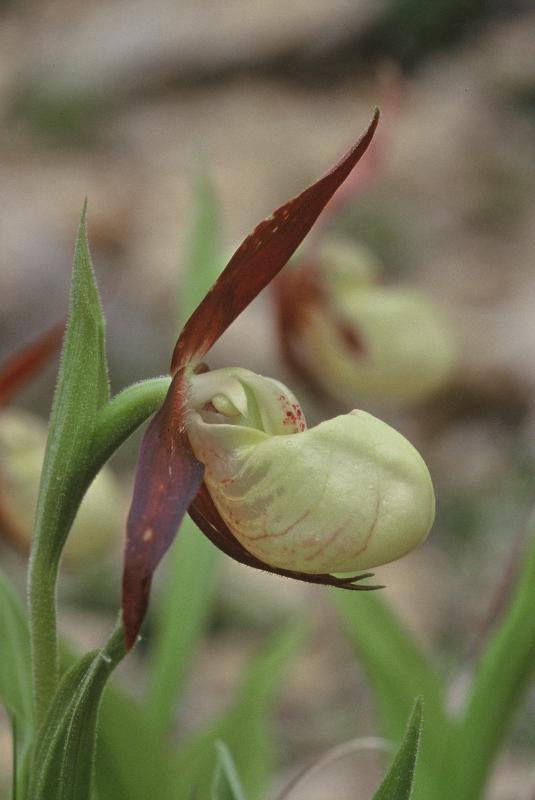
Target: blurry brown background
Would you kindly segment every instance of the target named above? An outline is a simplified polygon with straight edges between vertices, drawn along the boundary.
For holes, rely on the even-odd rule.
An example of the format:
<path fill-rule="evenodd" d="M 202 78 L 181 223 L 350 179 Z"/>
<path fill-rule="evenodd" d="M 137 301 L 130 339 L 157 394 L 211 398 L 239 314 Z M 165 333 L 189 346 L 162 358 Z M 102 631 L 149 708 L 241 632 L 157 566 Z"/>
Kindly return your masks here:
<path fill-rule="evenodd" d="M 456 384 L 423 408 L 401 412 L 381 410 L 420 446 L 437 484 L 439 511 L 435 533 L 421 551 L 378 573 L 418 637 L 434 649 L 452 680 L 452 704 L 463 698 L 459 666 L 469 667 L 517 534 L 525 525 L 533 497 L 535 413 L 535 15 L 528 2 L 393 0 L 294 0 L 283 4 L 261 0 L 172 0 L 4 2 L 0 4 L 0 356 L 5 354 L 65 314 L 74 236 L 85 194 L 89 200 L 89 230 L 94 260 L 107 314 L 111 376 L 114 391 L 135 379 L 165 372 L 176 335 L 176 312 L 193 203 L 193 172 L 200 161 L 208 169 L 220 198 L 224 247 L 230 252 L 259 220 L 322 173 L 364 129 L 376 104 L 382 105 L 386 155 L 380 174 L 359 201 L 345 226 L 378 251 L 392 280 L 402 279 L 426 288 L 449 316 L 462 344 L 462 363 Z M 313 608 L 316 627 L 312 643 L 290 679 L 280 713 L 281 782 L 310 757 L 342 739 L 377 732 L 371 700 L 323 592 L 278 581 L 276 594 L 267 579 L 226 562 L 222 565 L 220 618 L 201 656 L 183 724 L 196 725 L 222 703 L 243 662 L 263 638 L 265 628 L 299 606 Z M 217 346 L 210 364 L 238 364 L 292 382 L 277 356 L 268 297 L 260 297 Z M 496 800 L 519 800 L 535 764 L 534 697 L 530 699 L 500 763 L 490 797 Z M 354 798 L 356 785 L 365 797 L 377 778 L 377 762 L 365 756 L 346 760 L 316 777 L 295 799 Z M 54 370 L 24 392 L 20 403 L 47 415 Z M 99 630 L 99 614 L 77 608 L 89 631 Z M 127 482 L 133 466 L 133 445 L 118 462 Z M 312 419 L 324 413 L 310 404 Z M 244 595 L 236 597 L 236 573 Z"/>

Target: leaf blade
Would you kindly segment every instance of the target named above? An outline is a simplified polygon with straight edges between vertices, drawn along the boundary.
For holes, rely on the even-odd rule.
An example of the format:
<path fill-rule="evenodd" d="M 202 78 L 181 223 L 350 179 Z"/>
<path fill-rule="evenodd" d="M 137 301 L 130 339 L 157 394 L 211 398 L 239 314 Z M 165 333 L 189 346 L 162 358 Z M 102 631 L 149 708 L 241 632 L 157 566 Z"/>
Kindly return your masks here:
<path fill-rule="evenodd" d="M 102 692 L 108 678 L 125 653 L 122 627 L 118 626 L 102 650 L 84 655 L 63 677 L 46 719 L 39 733 L 33 761 L 30 785 L 31 800 L 49 800 L 51 796 L 56 800 L 90 800 L 95 755 L 97 718 Z"/>
<path fill-rule="evenodd" d="M 532 534 L 517 587 L 502 618 L 500 625 L 485 648 L 477 668 L 464 716 L 460 721 L 457 737 L 457 747 L 452 760 L 452 778 L 458 800 L 469 800 L 482 794 L 495 756 L 517 709 L 519 701 L 529 687 L 535 671 L 535 629 L 533 623 L 533 609 L 535 605 L 535 536 Z"/>
<path fill-rule="evenodd" d="M 409 721 L 404 738 L 389 770 L 378 790 L 374 795 L 373 800 L 409 800 L 411 796 L 418 753 L 420 744 L 422 728 L 422 702 L 420 697 L 416 702 Z"/>
<path fill-rule="evenodd" d="M 165 590 L 155 615 L 155 628 L 151 654 L 146 707 L 156 728 L 162 735 L 168 731 L 194 655 L 201 638 L 214 598 L 215 579 L 218 551 L 200 532 L 190 518 L 186 517 L 170 554 Z"/>
<path fill-rule="evenodd" d="M 2 647 L 2 656 L 0 660 L 0 698 L 13 722 L 14 751 L 16 752 L 16 772 L 14 768 L 13 780 L 22 797 L 26 780 L 26 760 L 34 729 L 34 721 L 30 662 L 30 644 L 28 623 L 16 594 L 0 570 L 0 640 Z"/>
<path fill-rule="evenodd" d="M 217 201 L 213 185 L 205 168 L 201 165 L 197 170 L 194 179 L 195 207 L 186 254 L 187 264 L 181 287 L 181 294 L 179 319 L 183 325 L 218 277 L 221 267 L 219 256 L 219 219 Z"/>
<path fill-rule="evenodd" d="M 87 236 L 86 208 L 85 204 L 76 242 L 68 315 L 50 421 L 35 518 L 29 574 L 29 594 L 31 631 L 35 676 L 34 684 L 38 724 L 44 720 L 50 701 L 56 690 L 58 671 L 57 636 L 55 617 L 55 588 L 62 550 L 84 494 L 94 476 L 90 456 L 92 439 L 99 409 L 108 401 L 109 391 L 104 336 L 105 323 L 92 265 Z"/>
<path fill-rule="evenodd" d="M 100 800 L 147 800 L 154 792 L 154 787 L 158 786 L 158 800 L 176 800 L 174 781 L 174 754 L 166 737 L 162 738 L 145 709 L 115 686 L 109 684 L 104 691 L 99 718 L 95 775 L 95 784 Z"/>
<path fill-rule="evenodd" d="M 189 797 L 195 789 L 199 800 L 210 800 L 211 780 L 216 761 L 213 745 L 216 740 L 223 740 L 231 751 L 245 791 L 249 800 L 260 800 L 264 795 L 264 788 L 272 771 L 273 745 L 267 717 L 284 669 L 297 651 L 303 639 L 303 629 L 292 625 L 276 635 L 264 650 L 248 668 L 229 709 L 216 720 L 183 744 L 176 765 L 176 797 Z"/>
<path fill-rule="evenodd" d="M 212 789 L 212 800 L 246 800 L 246 798 L 236 767 L 229 749 L 224 742 L 219 740 L 215 742 L 217 757 L 216 768 L 214 774 Z"/>
<path fill-rule="evenodd" d="M 333 599 L 341 614 L 344 625 L 363 665 L 373 689 L 385 736 L 393 740 L 400 740 L 405 729 L 405 721 L 410 712 L 415 696 L 423 696 L 426 709 L 427 731 L 421 754 L 418 785 L 415 790 L 417 797 L 428 798 L 441 798 L 447 768 L 448 747 L 454 732 L 453 726 L 445 711 L 442 682 L 436 670 L 384 600 L 376 594 L 361 595 L 356 599 L 344 593 L 333 593 Z"/>

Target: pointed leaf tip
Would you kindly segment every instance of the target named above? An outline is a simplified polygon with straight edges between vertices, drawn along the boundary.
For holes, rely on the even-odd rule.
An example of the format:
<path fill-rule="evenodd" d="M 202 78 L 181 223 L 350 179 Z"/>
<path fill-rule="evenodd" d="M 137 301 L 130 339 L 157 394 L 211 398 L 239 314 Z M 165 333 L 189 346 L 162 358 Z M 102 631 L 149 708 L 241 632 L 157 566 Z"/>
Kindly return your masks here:
<path fill-rule="evenodd" d="M 325 206 L 365 153 L 372 139 L 379 120 L 379 112 L 377 108 L 368 129 L 355 145 L 321 178 L 296 197 L 279 208 L 268 218 L 261 222 L 239 247 L 218 279 L 187 322 L 176 344 L 171 365 L 172 374 L 191 361 L 200 361 L 211 347 L 238 316 L 285 265 L 307 234 Z"/>
<path fill-rule="evenodd" d="M 410 800 L 414 783 L 416 766 L 422 731 L 423 702 L 421 696 L 415 703 L 403 739 L 391 765 L 383 781 L 372 800 Z"/>
<path fill-rule="evenodd" d="M 141 444 L 132 502 L 127 523 L 127 536 L 124 561 L 123 584 L 123 621 L 127 649 L 131 648 L 135 641 L 147 610 L 153 573 L 164 554 L 172 543 L 186 511 L 196 494 L 203 479 L 204 468 L 191 452 L 185 431 L 186 389 L 183 372 L 179 372 L 172 382 L 163 405 L 151 421 Z"/>

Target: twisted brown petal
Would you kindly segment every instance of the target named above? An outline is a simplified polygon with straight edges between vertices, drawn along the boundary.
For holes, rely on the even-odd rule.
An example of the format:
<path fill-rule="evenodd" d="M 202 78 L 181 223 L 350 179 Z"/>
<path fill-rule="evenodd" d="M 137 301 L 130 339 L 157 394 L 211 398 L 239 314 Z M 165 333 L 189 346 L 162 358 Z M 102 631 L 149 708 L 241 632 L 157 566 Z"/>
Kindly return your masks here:
<path fill-rule="evenodd" d="M 160 560 L 171 544 L 190 503 L 197 493 L 203 479 L 204 467 L 194 456 L 189 445 L 184 426 L 187 391 L 183 372 L 179 371 L 174 378 L 162 407 L 152 420 L 144 436 L 140 450 L 133 497 L 128 519 L 123 578 L 123 619 L 127 649 L 134 644 L 148 606 L 150 589 L 153 574 Z"/>
<path fill-rule="evenodd" d="M 271 217 L 261 222 L 240 246 L 210 291 L 188 320 L 176 343 L 171 365 L 171 374 L 192 361 L 198 362 L 237 317 L 285 265 L 307 234 L 325 206 L 362 157 L 371 141 L 378 123 L 379 113 L 376 109 L 373 119 L 364 135 L 329 172 L 295 198 L 276 210 Z"/>

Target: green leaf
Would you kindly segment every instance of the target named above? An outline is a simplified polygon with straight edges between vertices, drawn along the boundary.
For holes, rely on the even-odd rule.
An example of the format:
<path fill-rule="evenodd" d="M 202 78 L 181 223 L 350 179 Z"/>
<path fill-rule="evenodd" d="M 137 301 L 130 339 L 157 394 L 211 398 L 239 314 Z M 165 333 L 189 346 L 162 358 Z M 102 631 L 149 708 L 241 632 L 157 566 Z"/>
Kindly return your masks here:
<path fill-rule="evenodd" d="M 167 738 L 162 738 L 145 709 L 113 685 L 108 685 L 104 693 L 99 719 L 95 780 L 99 800 L 145 800 L 155 795 L 155 786 L 158 800 L 177 800 L 175 785 L 174 753 Z"/>
<path fill-rule="evenodd" d="M 195 195 L 195 207 L 187 251 L 187 266 L 181 286 L 179 321 L 183 324 L 201 301 L 217 278 L 223 265 L 220 260 L 219 253 L 219 225 L 217 201 L 214 189 L 206 171 L 201 165 L 197 170 L 194 183 Z"/>
<path fill-rule="evenodd" d="M 87 488 L 90 446 L 99 409 L 110 399 L 104 339 L 105 323 L 90 256 L 87 238 L 86 211 L 84 207 L 76 244 L 71 290 L 69 314 L 62 351 L 57 384 L 50 418 L 48 440 L 44 462 L 34 535 L 51 564 L 59 559 L 66 538 L 80 502 Z"/>
<path fill-rule="evenodd" d="M 421 698 L 417 700 L 410 718 L 404 738 L 391 766 L 380 787 L 374 795 L 373 800 L 407 800 L 411 797 L 417 758 L 422 728 L 422 703 Z"/>
<path fill-rule="evenodd" d="M 201 638 L 214 597 L 214 582 L 218 551 L 197 528 L 188 516 L 181 526 L 180 534 L 175 541 L 168 559 L 165 588 L 154 616 L 155 626 L 154 641 L 151 651 L 148 692 L 146 705 L 156 730 L 162 735 L 168 731 L 190 666 Z"/>
<path fill-rule="evenodd" d="M 34 727 L 32 697 L 30 650 L 28 624 L 17 596 L 3 574 L 0 571 L 0 647 L 2 654 L 0 661 L 0 697 L 12 721 L 14 733 L 14 746 L 17 762 L 14 766 L 14 778 L 20 797 L 24 795 L 26 762 Z"/>
<path fill-rule="evenodd" d="M 216 741 L 215 745 L 217 756 L 217 762 L 213 779 L 211 800 L 246 800 L 243 788 L 240 781 L 238 773 L 230 752 L 226 745 L 221 741 Z"/>
<path fill-rule="evenodd" d="M 279 685 L 285 668 L 296 653 L 303 639 L 303 628 L 292 626 L 275 636 L 267 648 L 250 666 L 230 707 L 220 718 L 183 745 L 177 764 L 176 797 L 189 798 L 194 793 L 195 800 L 211 800 L 211 780 L 216 764 L 214 744 L 217 740 L 223 740 L 231 750 L 247 796 L 252 800 L 258 800 L 265 795 L 266 785 L 272 772 L 274 754 L 270 725 L 273 696 Z"/>
<path fill-rule="evenodd" d="M 457 749 L 452 755 L 450 785 L 454 787 L 450 795 L 458 800 L 473 800 L 482 796 L 496 754 L 518 709 L 521 700 L 532 683 L 535 670 L 535 629 L 534 620 L 535 598 L 535 536 L 532 536 L 521 573 L 513 596 L 498 628 L 483 653 L 477 669 L 464 716 L 460 723 L 457 739 Z"/>
<path fill-rule="evenodd" d="M 62 550 L 81 501 L 94 475 L 91 463 L 91 443 L 99 409 L 107 402 L 109 393 L 104 341 L 104 319 L 92 268 L 87 239 L 86 211 L 84 206 L 75 252 L 68 321 L 63 345 L 57 385 L 52 408 L 34 528 L 29 577 L 29 594 L 35 697 L 38 724 L 43 722 L 57 685 L 58 667 L 55 595 L 58 568 Z"/>
<path fill-rule="evenodd" d="M 63 676 L 44 724 L 38 734 L 33 761 L 30 783 L 30 797 L 35 800 L 90 800 L 91 788 L 94 762 L 97 718 L 101 695 L 108 677 L 124 655 L 125 651 L 123 628 L 120 624 L 102 649 L 85 655 Z"/>
<path fill-rule="evenodd" d="M 444 709 L 442 684 L 439 675 L 426 656 L 383 599 L 375 593 L 355 596 L 348 593 L 336 592 L 333 596 L 342 616 L 346 629 L 362 663 L 373 689 L 385 736 L 390 739 L 398 740 L 402 737 L 406 720 L 416 696 L 423 696 L 426 709 L 426 735 L 422 751 L 418 783 L 414 795 L 426 800 L 443 797 L 444 777 L 447 773 L 447 760 L 450 741 L 453 734 L 453 726 Z"/>

